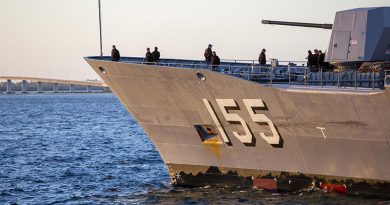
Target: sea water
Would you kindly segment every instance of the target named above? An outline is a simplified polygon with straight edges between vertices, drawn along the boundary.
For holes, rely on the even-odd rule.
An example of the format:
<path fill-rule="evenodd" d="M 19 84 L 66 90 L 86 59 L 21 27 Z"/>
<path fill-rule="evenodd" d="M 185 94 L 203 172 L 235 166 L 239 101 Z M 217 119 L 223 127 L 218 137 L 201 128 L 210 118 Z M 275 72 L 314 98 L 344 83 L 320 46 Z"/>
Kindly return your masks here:
<path fill-rule="evenodd" d="M 142 129 L 113 94 L 46 94 L 0 95 L 0 204 L 238 204 L 373 204 L 380 203 L 385 204 L 390 202 L 379 199 L 368 199 L 357 197 L 353 197 L 318 191 L 276 194 L 260 190 L 249 189 L 237 190 L 226 188 L 205 187 L 195 188 L 176 188 L 171 186 L 166 168 L 158 153 Z"/>

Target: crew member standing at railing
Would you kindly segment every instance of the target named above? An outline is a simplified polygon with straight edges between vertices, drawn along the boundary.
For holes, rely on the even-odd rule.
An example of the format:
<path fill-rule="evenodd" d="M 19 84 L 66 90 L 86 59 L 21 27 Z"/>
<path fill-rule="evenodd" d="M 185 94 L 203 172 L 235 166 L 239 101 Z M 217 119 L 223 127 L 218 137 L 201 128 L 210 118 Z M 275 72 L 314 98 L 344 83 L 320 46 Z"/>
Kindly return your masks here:
<path fill-rule="evenodd" d="M 312 65 L 312 69 L 309 70 L 312 72 L 317 72 L 319 67 L 319 53 L 318 49 L 316 49 L 314 50 L 313 59 L 314 65 Z"/>
<path fill-rule="evenodd" d="M 314 55 L 313 55 L 311 50 L 308 50 L 307 63 L 307 67 L 310 68 L 314 66 L 315 64 L 315 62 Z"/>
<path fill-rule="evenodd" d="M 153 62 L 153 57 L 151 51 L 150 53 L 150 48 L 147 48 L 147 51 L 145 55 L 145 60 L 146 64 L 149 64 Z"/>
<path fill-rule="evenodd" d="M 211 61 L 212 67 L 212 71 L 218 71 L 219 69 L 218 70 L 220 63 L 220 59 L 217 55 L 215 51 L 212 52 Z"/>
<path fill-rule="evenodd" d="M 258 60 L 261 67 L 266 65 L 266 53 L 265 55 L 266 49 L 263 48 L 259 56 L 259 59 Z"/>
<path fill-rule="evenodd" d="M 115 45 L 112 46 L 111 56 L 111 60 L 114 61 L 119 61 L 120 59 L 120 52 L 117 50 Z"/>
<path fill-rule="evenodd" d="M 158 47 L 155 47 L 155 50 L 152 52 L 153 62 L 159 62 L 160 58 L 160 52 L 158 51 Z"/>
<path fill-rule="evenodd" d="M 324 68 L 324 64 L 325 54 L 321 52 L 323 51 L 321 50 L 319 50 L 318 64 L 320 68 Z"/>
<path fill-rule="evenodd" d="M 208 65 L 209 64 L 211 63 L 212 53 L 212 44 L 209 44 L 207 49 L 205 50 L 204 55 L 205 59 Z"/>

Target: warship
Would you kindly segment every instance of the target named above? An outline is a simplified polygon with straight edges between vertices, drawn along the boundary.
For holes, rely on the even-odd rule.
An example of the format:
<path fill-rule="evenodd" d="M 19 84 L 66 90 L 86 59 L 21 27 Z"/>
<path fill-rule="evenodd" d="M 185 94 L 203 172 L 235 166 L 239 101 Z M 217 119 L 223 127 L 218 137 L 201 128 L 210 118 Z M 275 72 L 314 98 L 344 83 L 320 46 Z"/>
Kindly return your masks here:
<path fill-rule="evenodd" d="M 157 63 L 150 63 L 139 57 L 122 57 L 120 61 L 113 61 L 107 56 L 84 57 L 86 61 L 109 87 L 144 130 L 158 151 L 166 165 L 173 185 L 189 187 L 206 186 L 222 186 L 242 188 L 253 187 L 276 192 L 322 189 L 332 190 L 341 193 L 390 197 L 390 89 L 389 61 L 390 57 L 390 7 L 360 8 L 336 12 L 334 24 L 320 24 L 263 20 L 263 23 L 333 29 L 326 60 L 338 69 L 313 72 L 299 62 L 285 62 L 273 60 L 265 67 L 252 62 L 242 61 L 222 61 L 218 71 L 213 71 L 205 61 L 173 59 L 162 59 Z"/>

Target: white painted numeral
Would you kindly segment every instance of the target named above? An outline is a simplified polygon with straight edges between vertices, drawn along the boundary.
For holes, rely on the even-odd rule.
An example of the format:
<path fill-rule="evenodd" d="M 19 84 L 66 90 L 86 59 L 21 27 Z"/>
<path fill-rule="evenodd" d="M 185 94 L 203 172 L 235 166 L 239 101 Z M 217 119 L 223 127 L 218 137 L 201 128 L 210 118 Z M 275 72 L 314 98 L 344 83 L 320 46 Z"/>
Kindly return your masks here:
<path fill-rule="evenodd" d="M 237 132 L 233 131 L 233 135 L 239 139 L 242 143 L 251 143 L 253 137 L 250 131 L 248 126 L 244 120 L 237 114 L 233 114 L 229 113 L 228 112 L 226 108 L 229 107 L 238 107 L 236 103 L 233 99 L 216 99 L 216 101 L 222 112 L 226 120 L 232 122 L 238 122 L 242 125 L 245 132 L 245 134 L 241 135 Z"/>
<path fill-rule="evenodd" d="M 268 143 L 272 145 L 279 145 L 281 137 L 277 131 L 275 126 L 271 120 L 267 116 L 263 114 L 256 114 L 253 109 L 256 108 L 265 108 L 264 102 L 260 99 L 243 99 L 245 106 L 253 121 L 260 124 L 268 124 L 272 133 L 272 136 L 268 136 L 261 132 L 259 133 L 262 138 Z M 246 122 L 237 114 L 229 113 L 227 108 L 237 108 L 238 106 L 236 102 L 232 99 L 215 99 L 218 105 L 226 120 L 230 122 L 239 122 L 242 126 L 245 133 L 242 135 L 235 131 L 233 131 L 233 135 L 239 140 L 243 143 L 247 144 L 252 143 L 253 136 Z M 217 128 L 221 135 L 222 140 L 226 143 L 230 143 L 230 141 L 226 134 L 224 129 L 220 123 L 216 114 L 210 103 L 207 99 L 202 99 L 213 120 Z"/>
<path fill-rule="evenodd" d="M 226 134 L 217 117 L 215 113 L 215 112 L 211 106 L 209 101 L 207 99 L 203 99 L 203 101 L 213 120 L 222 137 L 222 139 L 225 143 L 229 143 L 230 142 L 226 135 Z"/>
<path fill-rule="evenodd" d="M 267 123 L 269 126 L 271 130 L 272 134 L 272 136 L 267 136 L 263 133 L 260 133 L 260 136 L 267 142 L 272 145 L 276 145 L 280 143 L 280 137 L 273 123 L 266 115 L 262 114 L 256 114 L 253 109 L 254 108 L 264 108 L 265 106 L 262 100 L 260 99 L 243 99 L 243 101 L 253 121 L 259 123 Z"/>

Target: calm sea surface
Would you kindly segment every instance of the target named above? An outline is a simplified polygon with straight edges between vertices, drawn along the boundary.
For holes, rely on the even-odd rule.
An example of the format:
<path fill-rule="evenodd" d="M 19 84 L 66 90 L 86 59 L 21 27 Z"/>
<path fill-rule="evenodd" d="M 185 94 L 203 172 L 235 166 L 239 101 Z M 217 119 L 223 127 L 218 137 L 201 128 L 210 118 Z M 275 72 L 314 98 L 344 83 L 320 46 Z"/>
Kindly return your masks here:
<path fill-rule="evenodd" d="M 0 204 L 183 204 L 317 204 L 390 204 L 390 202 L 377 199 L 368 199 L 325 193 L 319 191 L 284 194 L 274 194 L 257 190 L 236 190 L 207 187 L 193 189 L 177 188 L 172 188 L 169 183 L 169 178 L 164 164 L 151 142 L 133 118 L 112 94 L 62 94 L 0 95 Z"/>

